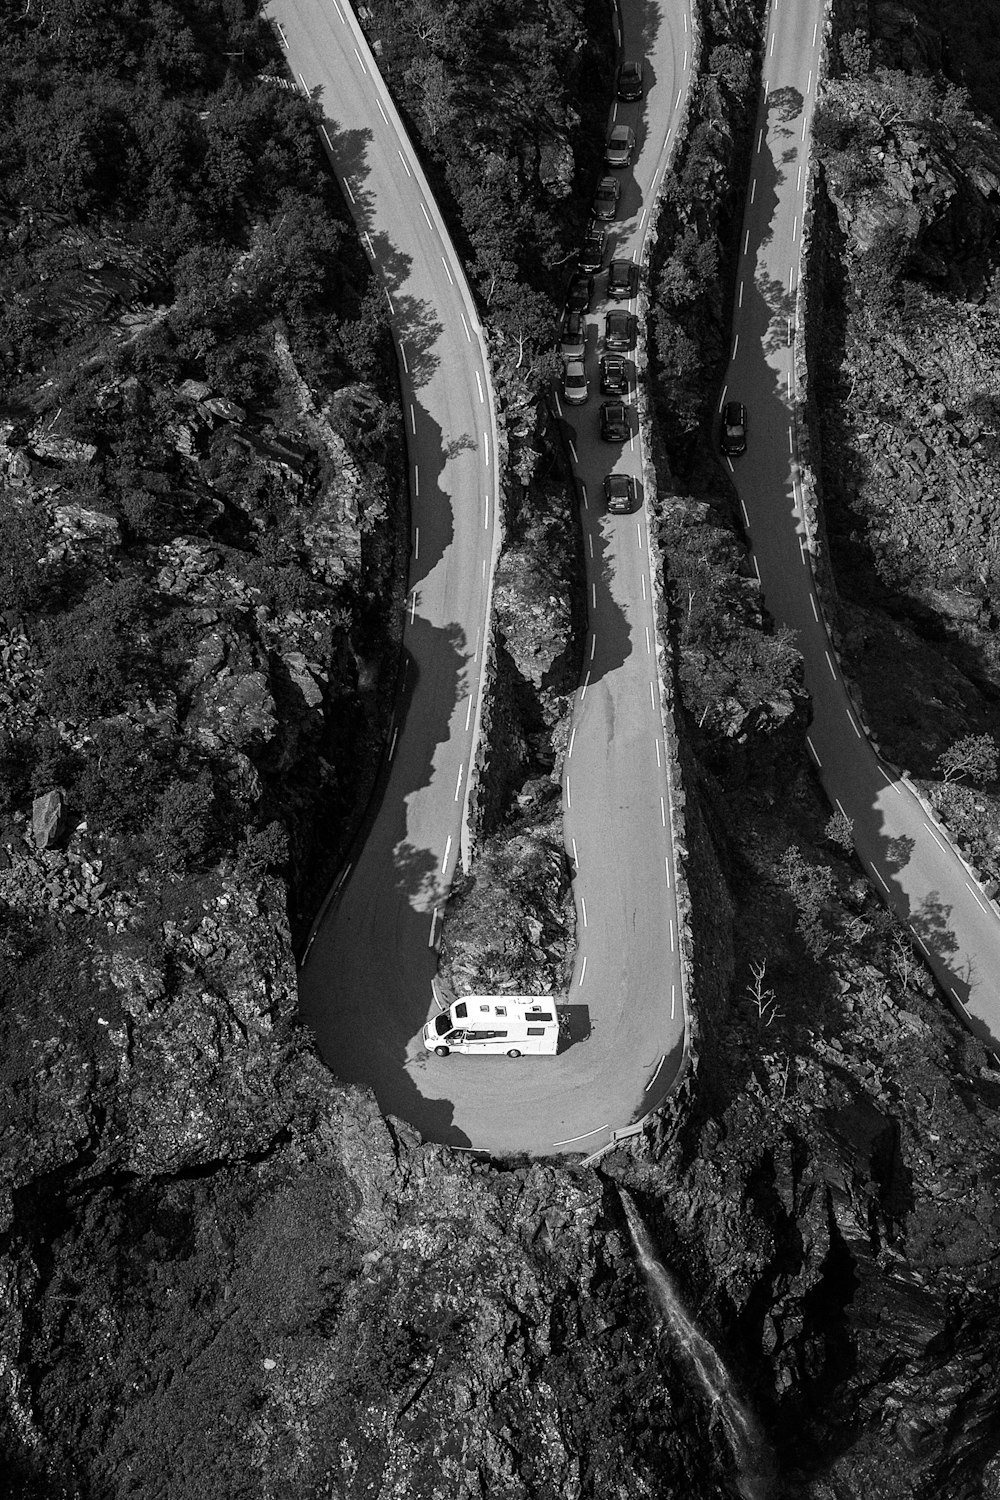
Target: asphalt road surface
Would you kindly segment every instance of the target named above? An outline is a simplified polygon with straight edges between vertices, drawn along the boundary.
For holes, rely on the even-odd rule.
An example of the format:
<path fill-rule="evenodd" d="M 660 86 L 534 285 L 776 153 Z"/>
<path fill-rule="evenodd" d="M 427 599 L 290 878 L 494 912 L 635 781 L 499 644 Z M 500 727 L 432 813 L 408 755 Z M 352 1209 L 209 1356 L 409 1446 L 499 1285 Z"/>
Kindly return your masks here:
<path fill-rule="evenodd" d="M 630 474 L 643 501 L 641 441 L 634 406 L 635 368 L 630 354 L 630 438 L 623 444 L 608 443 L 599 436 L 599 366 L 607 310 L 618 307 L 635 316 L 637 302 L 608 300 L 606 268 L 596 280 L 585 355 L 591 395 L 584 406 L 560 405 L 573 465 L 580 487 L 589 616 L 584 655 L 585 677 L 577 696 L 564 775 L 564 827 L 574 865 L 578 950 L 569 996 L 576 1030 L 595 1069 L 588 1111 L 576 1111 L 574 1148 L 598 1149 L 610 1132 L 653 1108 L 671 1091 L 682 1059 L 685 1021 L 678 935 L 670 782 L 662 719 L 646 509 L 643 503 L 631 514 L 611 514 L 606 509 L 603 482 L 609 472 Z M 686 6 L 651 6 L 639 0 L 624 0 L 620 12 L 625 34 L 622 55 L 644 59 L 644 94 L 638 102 L 615 102 L 610 122 L 631 126 L 637 139 L 633 168 L 612 172 L 622 182 L 617 217 L 609 227 L 605 262 L 622 258 L 640 264 L 656 189 L 666 166 L 692 69 L 690 19 Z"/>
<path fill-rule="evenodd" d="M 503 1153 L 592 1151 L 663 1095 L 676 1070 L 683 1036 L 683 1010 L 676 972 L 668 793 L 653 656 L 646 649 L 649 583 L 644 514 L 605 519 L 598 498 L 608 455 L 639 472 L 638 451 L 599 450 L 592 424 L 580 436 L 581 468 L 595 488 L 587 534 L 596 549 L 588 585 L 597 590 L 586 695 L 581 687 L 566 786 L 567 813 L 576 805 L 577 903 L 582 946 L 569 1002 L 573 1044 L 556 1058 L 437 1058 L 423 1050 L 419 1032 L 434 1006 L 435 928 L 459 855 L 469 761 L 478 722 L 482 632 L 487 618 L 495 544 L 495 474 L 491 395 L 478 327 L 460 267 L 383 83 L 344 0 L 274 0 L 268 12 L 280 29 L 291 69 L 307 91 L 321 90 L 329 154 L 386 288 L 398 341 L 412 481 L 413 550 L 404 643 L 407 676 L 390 743 L 391 758 L 359 850 L 316 925 L 300 981 L 300 1007 L 332 1072 L 347 1082 L 372 1088 L 382 1110 L 412 1122 L 426 1139 Z M 627 106 L 642 146 L 634 172 L 627 172 L 618 232 L 625 254 L 638 245 L 689 69 L 686 11 L 670 22 L 637 0 L 624 6 L 629 51 L 645 52 L 648 86 L 644 102 Z"/>
<path fill-rule="evenodd" d="M 806 203 L 808 134 L 815 102 L 825 11 L 823 0 L 773 0 L 764 63 L 765 90 L 758 118 L 737 283 L 733 351 L 722 399 L 741 399 L 748 405 L 748 451 L 731 462 L 769 612 L 795 631 L 814 708 L 808 745 L 831 804 L 852 819 L 856 848 L 882 897 L 907 923 L 949 999 L 988 1046 L 1000 1044 L 1000 924 L 997 912 L 902 777 L 875 754 L 852 708 L 820 610 L 806 548 L 799 472 L 793 360 L 803 218 Z"/>

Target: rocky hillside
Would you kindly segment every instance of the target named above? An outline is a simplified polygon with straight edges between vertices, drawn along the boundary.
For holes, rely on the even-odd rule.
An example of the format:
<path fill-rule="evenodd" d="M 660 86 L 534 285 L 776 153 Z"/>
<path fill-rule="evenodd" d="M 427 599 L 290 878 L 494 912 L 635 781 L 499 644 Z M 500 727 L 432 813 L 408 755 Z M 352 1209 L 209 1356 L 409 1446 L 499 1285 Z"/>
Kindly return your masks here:
<path fill-rule="evenodd" d="M 294 978 L 285 914 L 288 873 L 309 880 L 306 807 L 348 808 L 360 760 L 351 735 L 391 654 L 391 632 L 374 601 L 391 595 L 393 526 L 363 524 L 394 512 L 394 414 L 379 383 L 378 328 L 363 286 L 307 279 L 296 307 L 230 305 L 241 274 L 281 244 L 258 229 L 291 207 L 255 203 L 247 175 L 228 203 L 246 217 L 185 273 L 168 237 L 205 231 L 197 198 L 155 223 L 164 263 L 154 292 L 98 304 L 80 228 L 97 233 L 91 200 L 42 212 L 37 167 L 9 179 L 3 315 L 12 403 L 5 421 L 3 842 L 0 1300 L 0 1468 L 10 1500 L 189 1500 L 323 1495 L 439 1499 L 748 1495 L 718 1419 L 646 1298 L 615 1184 L 629 1186 L 701 1328 L 717 1342 L 765 1429 L 771 1500 L 983 1500 L 997 1493 L 997 1077 L 990 1058 L 948 1017 L 911 947 L 870 892 L 809 771 L 793 657 L 761 619 L 723 489 L 694 426 L 666 432 L 678 493 L 660 499 L 678 636 L 692 895 L 696 909 L 700 1051 L 682 1097 L 651 1135 L 593 1168 L 484 1160 L 427 1146 L 331 1079 L 292 1030 Z M 248 5 L 161 7 L 147 24 L 114 7 L 50 4 L 3 30 L 12 174 L 83 62 L 117 104 L 138 72 L 157 109 L 157 151 L 131 183 L 163 183 L 162 120 L 231 172 L 237 145 L 213 132 L 258 110 L 320 182 L 305 103 L 254 79 L 272 56 Z M 544 832 L 572 637 L 572 572 L 547 573 L 537 559 L 566 525 L 566 508 L 543 461 L 535 494 L 508 497 L 509 553 L 497 587 L 507 664 L 497 670 L 498 819 L 517 806 Z M 558 963 L 540 907 L 512 961 Z M 730 22 L 746 40 L 751 10 L 705 2 L 705 26 Z M 112 117 L 134 151 L 143 114 L 136 102 Z M 309 233 L 337 221 L 337 203 L 318 188 Z M 221 76 L 213 59 L 243 48 L 248 74 Z M 345 232 L 337 265 L 364 273 Z M 539 859 L 515 819 L 511 849 Z M 851 623 L 870 630 L 871 605 L 862 597 Z M 284 157 L 277 176 L 308 190 Z M 113 233 L 138 243 L 131 218 Z"/>
<path fill-rule="evenodd" d="M 846 4 L 839 13 L 834 75 L 825 89 L 816 129 L 823 174 L 815 284 L 824 337 L 816 346 L 824 502 L 837 582 L 843 601 L 840 621 L 849 669 L 859 683 L 880 744 L 945 806 L 955 799 L 941 790 L 943 758 L 958 740 L 1000 734 L 1000 662 L 996 651 L 1000 595 L 992 543 L 1000 485 L 1000 452 L 995 431 L 1000 402 L 995 331 L 1000 140 L 993 122 L 975 114 L 958 86 L 964 64 L 929 20 L 902 25 L 904 7 L 874 7 L 869 30 L 857 8 Z M 988 868 L 998 826 L 995 783 L 986 785 L 976 859 Z"/>

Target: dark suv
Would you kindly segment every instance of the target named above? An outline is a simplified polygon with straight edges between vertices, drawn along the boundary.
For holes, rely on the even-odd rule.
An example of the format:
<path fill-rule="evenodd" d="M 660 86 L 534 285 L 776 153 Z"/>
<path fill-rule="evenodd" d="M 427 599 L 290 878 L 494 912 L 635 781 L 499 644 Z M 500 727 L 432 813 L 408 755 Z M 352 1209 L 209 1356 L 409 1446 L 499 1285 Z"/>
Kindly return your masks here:
<path fill-rule="evenodd" d="M 611 513 L 626 514 L 632 511 L 636 505 L 635 482 L 631 476 L 617 473 L 605 476 L 604 487 L 607 508 Z"/>
<path fill-rule="evenodd" d="M 607 313 L 605 321 L 605 349 L 617 351 L 627 350 L 631 348 L 633 337 L 633 326 L 631 314 L 622 309 L 613 309 Z"/>
<path fill-rule="evenodd" d="M 635 101 L 641 98 L 643 91 L 643 69 L 641 60 L 632 59 L 624 61 L 618 70 L 617 81 L 617 97 L 621 100 Z"/>
<path fill-rule="evenodd" d="M 636 267 L 632 261 L 620 259 L 615 259 L 610 263 L 608 277 L 607 290 L 609 298 L 613 300 L 628 300 L 634 295 Z"/>
<path fill-rule="evenodd" d="M 726 402 L 723 414 L 721 437 L 721 449 L 725 455 L 738 455 L 745 452 L 747 444 L 747 421 L 745 404 L 735 401 Z"/>
<path fill-rule="evenodd" d="M 579 265 L 581 270 L 588 273 L 598 272 L 602 267 L 607 237 L 606 231 L 597 224 L 592 224 L 587 232 L 579 256 Z"/>
<path fill-rule="evenodd" d="M 610 401 L 602 404 L 600 411 L 600 435 L 604 441 L 623 443 L 629 439 L 630 431 L 628 409 L 624 402 Z"/>
<path fill-rule="evenodd" d="M 605 162 L 609 167 L 622 168 L 630 166 L 635 145 L 635 137 L 631 128 L 623 124 L 615 124 L 607 136 L 605 147 Z"/>
<path fill-rule="evenodd" d="M 620 187 L 618 179 L 609 175 L 602 178 L 599 182 L 594 202 L 594 217 L 598 220 L 605 222 L 614 220 L 617 209 L 617 205 L 620 194 Z"/>
<path fill-rule="evenodd" d="M 600 360 L 600 385 L 601 393 L 607 395 L 626 395 L 628 388 L 628 371 L 626 362 L 623 356 L 614 354 L 605 354 Z"/>
<path fill-rule="evenodd" d="M 566 302 L 567 308 L 572 311 L 586 312 L 590 307 L 593 295 L 594 287 L 593 277 L 583 272 L 578 272 L 570 279 Z"/>

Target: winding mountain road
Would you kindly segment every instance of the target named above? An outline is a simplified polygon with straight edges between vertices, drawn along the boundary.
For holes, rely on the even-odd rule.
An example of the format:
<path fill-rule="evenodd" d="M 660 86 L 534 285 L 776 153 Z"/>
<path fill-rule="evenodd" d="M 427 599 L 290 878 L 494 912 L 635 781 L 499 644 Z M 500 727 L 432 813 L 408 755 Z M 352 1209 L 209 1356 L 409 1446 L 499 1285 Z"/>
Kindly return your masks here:
<path fill-rule="evenodd" d="M 814 587 L 803 513 L 794 358 L 801 247 L 808 181 L 807 147 L 818 83 L 826 8 L 824 0 L 771 0 L 764 59 L 763 86 L 743 228 L 733 327 L 733 349 L 722 399 L 743 399 L 748 407 L 749 450 L 731 463 L 769 613 L 795 631 L 814 710 L 808 745 L 830 802 L 852 820 L 856 850 L 888 905 L 907 922 L 944 991 L 975 1033 L 992 1048 L 1000 1046 L 1000 923 L 996 909 L 922 805 L 906 779 L 882 760 L 868 741 L 847 692 Z"/>
<path fill-rule="evenodd" d="M 606 269 L 596 277 L 594 312 L 588 315 L 586 355 L 591 395 L 584 406 L 559 406 L 580 494 L 589 618 L 584 654 L 585 679 L 577 695 L 563 781 L 565 834 L 574 865 L 578 950 L 569 999 L 584 1032 L 593 1028 L 588 1045 L 604 1077 L 612 1077 L 618 1108 L 600 1128 L 595 1119 L 583 1144 L 593 1151 L 608 1141 L 611 1127 L 624 1125 L 661 1103 L 673 1086 L 683 1059 L 685 1008 L 680 948 L 668 747 L 663 730 L 648 519 L 645 502 L 631 514 L 608 513 L 602 483 L 609 472 L 631 474 L 643 499 L 643 451 L 635 408 L 635 367 L 630 372 L 630 439 L 623 445 L 610 444 L 599 437 L 599 365 L 607 311 L 618 306 L 635 318 L 636 300 L 609 301 Z M 639 0 L 621 0 L 622 56 L 643 58 L 645 78 L 642 100 L 615 103 L 609 123 L 630 125 L 637 139 L 633 167 L 620 172 L 621 194 L 605 257 L 642 263 L 656 192 L 668 163 L 690 78 L 693 48 L 688 6 L 651 6 Z"/>
<path fill-rule="evenodd" d="M 424 1138 L 504 1154 L 594 1151 L 663 1096 L 674 1079 L 683 1040 L 683 1007 L 669 965 L 676 946 L 667 783 L 655 664 L 645 645 L 650 613 L 645 516 L 604 519 L 591 434 L 580 438 L 584 469 L 595 486 L 587 534 L 594 544 L 589 678 L 580 691 L 564 793 L 579 865 L 576 884 L 581 946 L 570 999 L 574 1044 L 554 1059 L 436 1058 L 422 1048 L 420 1031 L 432 1005 L 435 927 L 460 854 L 465 796 L 479 719 L 482 653 L 497 538 L 495 437 L 489 373 L 471 295 L 419 165 L 347 0 L 272 0 L 268 10 L 303 89 L 322 92 L 327 147 L 371 259 L 383 279 L 398 347 L 411 476 L 412 554 L 404 637 L 405 677 L 383 776 L 362 843 L 317 920 L 300 978 L 300 1007 L 330 1068 L 342 1080 L 373 1089 L 381 1110 L 412 1122 Z M 690 70 L 687 9 L 668 22 L 644 0 L 623 3 L 629 52 L 645 52 L 649 89 L 633 111 L 641 148 L 623 200 L 621 254 L 639 249 Z"/>

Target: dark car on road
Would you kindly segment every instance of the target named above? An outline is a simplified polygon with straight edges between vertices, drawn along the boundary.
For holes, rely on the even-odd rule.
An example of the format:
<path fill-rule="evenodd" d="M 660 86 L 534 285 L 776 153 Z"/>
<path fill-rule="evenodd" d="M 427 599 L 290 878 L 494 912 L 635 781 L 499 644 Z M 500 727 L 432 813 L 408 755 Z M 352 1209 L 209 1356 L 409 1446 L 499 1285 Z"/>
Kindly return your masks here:
<path fill-rule="evenodd" d="M 593 296 L 594 286 L 594 277 L 583 272 L 578 272 L 572 276 L 569 284 L 566 301 L 567 308 L 572 311 L 584 312 L 589 310 Z"/>
<path fill-rule="evenodd" d="M 607 232 L 598 224 L 592 224 L 586 234 L 579 256 L 579 266 L 582 272 L 592 273 L 598 271 L 602 268 L 607 238 Z"/>
<path fill-rule="evenodd" d="M 623 395 L 627 393 L 628 387 L 628 369 L 626 361 L 622 356 L 614 354 L 605 354 L 600 360 L 600 385 L 601 393 L 607 395 Z"/>
<path fill-rule="evenodd" d="M 629 438 L 630 432 L 628 409 L 623 402 L 610 401 L 602 404 L 600 411 L 600 433 L 603 440 L 611 442 L 624 443 Z"/>
<path fill-rule="evenodd" d="M 643 91 L 643 66 L 641 60 L 633 59 L 626 59 L 619 68 L 617 75 L 617 97 L 621 100 L 633 101 L 641 98 Z"/>
<path fill-rule="evenodd" d="M 631 164 L 635 143 L 635 137 L 631 128 L 623 124 L 615 124 L 607 136 L 604 157 L 606 165 L 615 168 L 625 168 Z"/>
<path fill-rule="evenodd" d="M 572 310 L 565 317 L 560 339 L 560 354 L 564 361 L 583 358 L 586 344 L 586 323 L 582 314 Z"/>
<path fill-rule="evenodd" d="M 620 187 L 618 179 L 609 175 L 602 178 L 599 183 L 595 197 L 593 211 L 595 219 L 605 222 L 614 220 L 617 209 L 617 205 L 620 194 Z"/>
<path fill-rule="evenodd" d="M 746 407 L 742 402 L 730 401 L 724 407 L 721 432 L 721 450 L 726 455 L 741 455 L 747 448 L 747 426 Z"/>
<path fill-rule="evenodd" d="M 607 313 L 605 321 L 605 347 L 609 350 L 619 351 L 631 348 L 633 337 L 633 321 L 630 313 L 622 309 L 613 309 Z"/>
<path fill-rule="evenodd" d="M 636 505 L 635 482 L 631 476 L 623 474 L 612 474 L 605 477 L 604 487 L 607 509 L 613 513 L 623 514 L 631 512 Z"/>
<path fill-rule="evenodd" d="M 607 289 L 608 296 L 613 300 L 628 300 L 634 295 L 636 282 L 636 267 L 632 261 L 621 259 L 613 259 L 609 267 Z"/>

